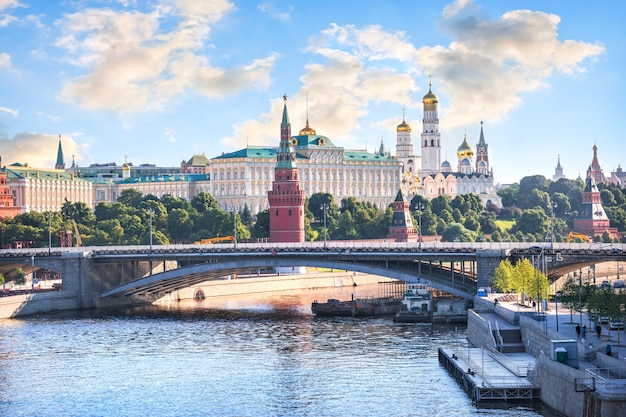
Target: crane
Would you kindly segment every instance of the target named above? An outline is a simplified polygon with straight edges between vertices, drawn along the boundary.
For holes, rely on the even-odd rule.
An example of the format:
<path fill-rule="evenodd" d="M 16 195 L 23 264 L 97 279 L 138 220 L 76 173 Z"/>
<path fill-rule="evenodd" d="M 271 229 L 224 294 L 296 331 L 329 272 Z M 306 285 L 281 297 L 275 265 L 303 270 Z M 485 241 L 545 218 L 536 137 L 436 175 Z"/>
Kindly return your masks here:
<path fill-rule="evenodd" d="M 577 238 L 582 240 L 588 243 L 592 242 L 591 238 L 588 235 L 584 234 L 575 232 L 571 231 L 573 232 L 569 232 L 567 239 L 567 243 L 570 243 L 573 239 Z"/>
<path fill-rule="evenodd" d="M 225 236 L 223 237 L 218 237 L 203 239 L 193 242 L 196 244 L 212 244 L 220 242 L 234 242 L 234 236 Z"/>

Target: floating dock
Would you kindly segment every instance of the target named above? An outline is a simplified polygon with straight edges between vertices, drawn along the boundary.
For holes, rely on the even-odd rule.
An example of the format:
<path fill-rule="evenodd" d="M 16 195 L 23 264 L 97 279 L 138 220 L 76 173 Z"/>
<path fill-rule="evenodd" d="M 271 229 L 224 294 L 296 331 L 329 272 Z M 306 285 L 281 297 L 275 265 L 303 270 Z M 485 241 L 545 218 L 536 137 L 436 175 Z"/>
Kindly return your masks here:
<path fill-rule="evenodd" d="M 471 348 L 455 350 L 439 348 L 439 362 L 459 384 L 473 401 L 511 401 L 520 400 L 531 401 L 539 399 L 540 387 L 527 380 L 528 371 L 534 369 L 535 358 L 527 354 L 511 355 L 503 355 L 496 351 L 480 348 Z"/>

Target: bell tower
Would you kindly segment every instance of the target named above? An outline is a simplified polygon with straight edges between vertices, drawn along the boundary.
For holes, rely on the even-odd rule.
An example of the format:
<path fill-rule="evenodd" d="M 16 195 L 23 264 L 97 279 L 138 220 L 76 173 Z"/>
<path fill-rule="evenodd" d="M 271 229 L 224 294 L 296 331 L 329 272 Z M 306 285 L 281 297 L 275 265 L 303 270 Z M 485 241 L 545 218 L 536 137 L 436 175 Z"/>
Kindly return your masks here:
<path fill-rule="evenodd" d="M 441 137 L 439 132 L 438 105 L 438 98 L 432 91 L 432 82 L 429 82 L 429 92 L 423 98 L 423 131 L 421 135 L 421 176 L 432 174 L 440 171 L 441 161 Z"/>

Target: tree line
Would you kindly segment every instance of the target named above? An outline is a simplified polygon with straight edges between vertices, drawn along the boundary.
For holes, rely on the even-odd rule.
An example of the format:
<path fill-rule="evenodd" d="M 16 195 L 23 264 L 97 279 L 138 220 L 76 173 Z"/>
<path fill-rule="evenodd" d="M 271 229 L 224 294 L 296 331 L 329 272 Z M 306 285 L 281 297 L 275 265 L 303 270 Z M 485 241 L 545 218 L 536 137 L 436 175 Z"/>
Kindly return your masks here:
<path fill-rule="evenodd" d="M 60 230 L 72 230 L 75 222 L 84 245 L 97 246 L 154 244 L 191 243 L 202 239 L 236 234 L 238 241 L 260 240 L 269 238 L 269 209 L 253 215 L 246 205 L 239 213 L 227 212 L 220 208 L 215 198 L 207 192 L 199 193 L 189 201 L 168 195 L 158 198 L 152 195 L 143 196 L 138 190 L 125 189 L 114 204 L 100 203 L 92 211 L 85 203 L 65 201 L 60 212 L 43 213 L 29 212 L 0 220 L 0 230 L 3 248 L 17 242 L 28 242 L 36 247 L 47 247 L 51 236 L 52 246 L 59 246 Z M 583 181 L 563 179 L 553 182 L 542 176 L 530 176 L 513 185 L 498 192 L 502 202 L 502 207 L 492 204 L 484 205 L 477 194 L 459 195 L 453 198 L 443 194 L 431 200 L 418 195 L 411 199 L 409 207 L 416 230 L 423 235 L 436 235 L 443 241 L 541 241 L 552 239 L 557 242 L 565 240 L 582 203 Z M 305 206 L 305 233 L 307 241 L 331 240 L 386 239 L 393 212 L 392 202 L 382 210 L 372 204 L 349 197 L 336 201 L 333 195 L 328 193 L 316 193 L 307 199 Z M 626 231 L 626 196 L 623 189 L 599 184 L 603 204 L 613 227 Z M 611 242 L 611 237 L 606 233 L 600 240 Z"/>

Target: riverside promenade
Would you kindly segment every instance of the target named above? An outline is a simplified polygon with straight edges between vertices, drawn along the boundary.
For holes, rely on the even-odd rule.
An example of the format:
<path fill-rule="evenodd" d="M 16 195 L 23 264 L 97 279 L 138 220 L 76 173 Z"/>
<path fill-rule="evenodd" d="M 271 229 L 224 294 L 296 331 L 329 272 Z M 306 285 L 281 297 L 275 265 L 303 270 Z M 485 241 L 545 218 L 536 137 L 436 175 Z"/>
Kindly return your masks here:
<path fill-rule="evenodd" d="M 600 336 L 595 331 L 596 324 L 585 315 L 570 311 L 551 303 L 539 315 L 534 308 L 521 306 L 502 295 L 492 294 L 487 297 L 475 297 L 475 307 L 468 315 L 468 344 L 454 349 L 439 349 L 439 361 L 459 383 L 474 401 L 539 400 L 563 415 L 570 417 L 620 417 L 626 415 L 626 334 L 624 330 L 609 330 L 608 324 L 603 324 Z M 584 338 L 576 332 L 576 325 L 586 326 L 587 331 Z M 606 352 L 610 345 L 610 357 Z"/>

